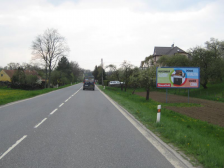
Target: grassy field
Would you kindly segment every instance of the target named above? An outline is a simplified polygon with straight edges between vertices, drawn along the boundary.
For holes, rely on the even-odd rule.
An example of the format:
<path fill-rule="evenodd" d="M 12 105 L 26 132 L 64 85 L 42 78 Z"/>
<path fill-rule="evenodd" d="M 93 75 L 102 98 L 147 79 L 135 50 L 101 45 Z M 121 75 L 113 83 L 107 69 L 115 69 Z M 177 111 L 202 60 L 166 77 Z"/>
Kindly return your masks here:
<path fill-rule="evenodd" d="M 136 95 L 132 95 L 130 89 L 126 92 L 120 90 L 120 88 L 111 88 L 107 87 L 105 90 L 99 86 L 100 89 L 121 105 L 126 109 L 137 119 L 144 124 L 147 128 L 151 130 L 156 134 L 164 141 L 173 145 L 177 147 L 191 158 L 192 158 L 191 163 L 196 164 L 198 162 L 207 168 L 224 168 L 224 128 L 212 125 L 180 114 L 163 108 L 168 105 L 185 107 L 188 106 L 201 106 L 197 104 L 180 103 L 182 104 L 168 104 L 156 102 L 152 100 L 146 101 L 145 98 Z M 156 123 L 157 109 L 157 105 L 162 104 L 161 121 L 160 123 Z M 196 158 L 196 162 L 194 158 Z"/>
<path fill-rule="evenodd" d="M 13 89 L 5 87 L 0 87 L 0 105 L 3 105 L 12 102 L 24 99 L 29 98 L 46 93 L 63 88 L 70 86 L 72 85 L 66 85 L 58 88 L 48 88 L 40 90 L 27 90 Z"/>
<path fill-rule="evenodd" d="M 214 84 L 210 83 L 206 86 L 209 88 L 205 89 L 204 89 L 201 85 L 199 89 L 189 89 L 189 96 L 192 97 L 204 99 L 211 100 L 215 101 L 224 102 L 224 82 L 222 83 L 218 83 Z M 168 94 L 175 94 L 184 96 L 188 96 L 188 89 L 168 89 Z M 160 89 L 154 88 L 151 90 L 155 91 L 166 92 L 166 89 Z M 139 89 L 139 91 L 144 91 L 143 89 Z"/>

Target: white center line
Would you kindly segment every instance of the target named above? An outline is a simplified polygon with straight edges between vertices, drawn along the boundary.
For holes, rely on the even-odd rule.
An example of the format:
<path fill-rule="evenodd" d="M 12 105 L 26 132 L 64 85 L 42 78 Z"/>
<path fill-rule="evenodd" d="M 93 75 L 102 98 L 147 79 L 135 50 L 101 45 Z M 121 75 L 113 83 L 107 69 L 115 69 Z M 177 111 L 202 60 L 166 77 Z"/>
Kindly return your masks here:
<path fill-rule="evenodd" d="M 35 128 L 39 127 L 46 119 L 47 121 L 47 118 L 44 118 L 41 122 L 34 127 Z"/>
<path fill-rule="evenodd" d="M 69 99 L 66 99 L 68 100 L 65 100 L 66 103 Z"/>
<path fill-rule="evenodd" d="M 56 109 L 50 113 L 50 115 L 54 114 L 58 109 Z"/>
<path fill-rule="evenodd" d="M 79 92 L 82 88 L 82 86 L 79 90 L 72 95 L 73 96 Z"/>
<path fill-rule="evenodd" d="M 4 153 L 0 156 L 0 161 L 6 154 L 7 156 L 7 152 L 8 153 L 14 148 L 28 136 L 26 135 L 25 135 L 13 145 Z"/>
<path fill-rule="evenodd" d="M 60 107 L 64 105 L 64 103 L 63 103 L 58 107 Z"/>

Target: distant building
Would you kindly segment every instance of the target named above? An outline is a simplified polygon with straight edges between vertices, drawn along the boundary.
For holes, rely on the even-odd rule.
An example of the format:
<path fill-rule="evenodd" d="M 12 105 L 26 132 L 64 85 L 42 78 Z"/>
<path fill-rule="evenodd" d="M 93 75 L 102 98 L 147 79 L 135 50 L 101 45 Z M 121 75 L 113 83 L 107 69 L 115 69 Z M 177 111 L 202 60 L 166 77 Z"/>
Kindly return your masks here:
<path fill-rule="evenodd" d="M 3 82 L 11 82 L 11 78 L 15 72 L 17 70 L 4 70 L 4 69 L 0 71 L 0 81 Z"/>
<path fill-rule="evenodd" d="M 146 59 L 148 58 L 149 62 L 150 61 L 147 65 L 147 66 L 151 66 L 155 64 L 157 64 L 157 62 L 161 56 L 172 56 L 177 54 L 184 55 L 188 58 L 191 56 L 186 52 L 180 48 L 176 46 L 175 47 L 173 43 L 171 46 L 172 47 L 154 47 L 154 51 L 153 55 L 149 56 L 149 57 L 146 57 Z M 141 61 L 140 66 L 140 68 L 144 69 L 146 66 L 146 63 L 143 61 Z"/>

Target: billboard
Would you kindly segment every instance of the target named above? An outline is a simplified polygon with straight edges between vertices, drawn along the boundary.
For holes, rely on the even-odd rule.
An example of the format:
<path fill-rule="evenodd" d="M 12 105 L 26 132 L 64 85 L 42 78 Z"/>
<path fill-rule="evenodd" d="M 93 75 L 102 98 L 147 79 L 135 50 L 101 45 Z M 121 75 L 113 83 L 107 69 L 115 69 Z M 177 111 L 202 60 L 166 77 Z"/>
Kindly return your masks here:
<path fill-rule="evenodd" d="M 196 67 L 163 67 L 161 68 L 157 68 L 156 75 L 157 76 L 156 80 L 156 84 L 157 88 L 199 88 L 200 84 L 200 68 Z"/>

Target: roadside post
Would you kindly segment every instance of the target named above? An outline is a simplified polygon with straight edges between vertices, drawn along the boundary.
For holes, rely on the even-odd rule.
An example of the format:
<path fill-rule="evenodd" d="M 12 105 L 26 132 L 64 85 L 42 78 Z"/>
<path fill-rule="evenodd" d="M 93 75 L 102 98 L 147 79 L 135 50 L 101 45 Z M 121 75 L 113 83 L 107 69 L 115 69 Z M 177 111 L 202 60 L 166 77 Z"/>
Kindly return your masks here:
<path fill-rule="evenodd" d="M 189 87 L 188 89 L 188 104 L 189 102 Z"/>
<path fill-rule="evenodd" d="M 160 122 L 161 112 L 161 105 L 158 105 L 157 108 L 157 123 Z"/>
<path fill-rule="evenodd" d="M 101 59 L 101 63 L 102 71 L 102 87 L 104 83 L 103 82 L 103 59 Z"/>

